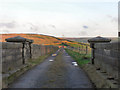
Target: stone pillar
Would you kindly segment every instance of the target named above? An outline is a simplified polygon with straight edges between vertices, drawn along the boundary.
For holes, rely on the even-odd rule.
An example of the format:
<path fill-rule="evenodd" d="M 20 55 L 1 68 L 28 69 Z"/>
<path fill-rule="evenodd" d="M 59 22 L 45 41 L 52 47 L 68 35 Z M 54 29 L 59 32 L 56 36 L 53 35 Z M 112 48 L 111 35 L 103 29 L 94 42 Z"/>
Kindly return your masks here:
<path fill-rule="evenodd" d="M 30 54 L 30 59 L 32 59 L 32 47 L 31 46 L 33 42 L 33 40 L 30 40 L 29 42 Z"/>
<path fill-rule="evenodd" d="M 22 63 L 25 64 L 25 55 L 26 57 L 25 48 L 25 44 L 28 43 L 29 43 L 29 47 L 30 51 L 29 49 L 30 53 L 29 51 L 30 57 L 27 58 L 32 58 L 31 55 L 32 57 L 31 50 L 31 45 L 33 42 L 33 40 L 27 39 L 23 37 L 17 36 L 18 37 L 14 37 L 5 39 L 8 43 L 9 42 L 22 43 L 23 44 L 22 51 L 22 60 L 23 58 Z"/>
<path fill-rule="evenodd" d="M 95 49 L 94 45 L 97 43 L 108 43 L 112 40 L 111 39 L 105 38 L 98 36 L 99 37 L 92 38 L 87 41 L 90 43 L 90 48 L 92 48 L 92 52 L 90 53 L 92 53 L 91 62 L 93 65 L 95 61 L 94 62 L 95 54 Z"/>

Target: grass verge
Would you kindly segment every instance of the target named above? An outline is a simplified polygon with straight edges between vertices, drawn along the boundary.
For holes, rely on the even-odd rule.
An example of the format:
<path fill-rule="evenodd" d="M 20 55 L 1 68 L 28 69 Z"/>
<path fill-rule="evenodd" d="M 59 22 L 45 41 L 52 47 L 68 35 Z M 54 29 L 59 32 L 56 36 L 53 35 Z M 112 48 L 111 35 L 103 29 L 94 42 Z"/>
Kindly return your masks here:
<path fill-rule="evenodd" d="M 85 66 L 83 65 L 90 63 L 90 55 L 82 54 L 79 53 L 66 48 L 67 49 L 65 49 L 68 54 L 73 58 L 75 59 L 77 63 L 81 66 Z"/>
<path fill-rule="evenodd" d="M 40 58 L 34 59 L 36 60 L 31 59 L 28 61 L 28 65 L 32 66 L 37 65 L 42 62 L 44 61 L 44 59 L 48 57 L 51 53 L 50 54 L 42 56 L 38 57 Z"/>

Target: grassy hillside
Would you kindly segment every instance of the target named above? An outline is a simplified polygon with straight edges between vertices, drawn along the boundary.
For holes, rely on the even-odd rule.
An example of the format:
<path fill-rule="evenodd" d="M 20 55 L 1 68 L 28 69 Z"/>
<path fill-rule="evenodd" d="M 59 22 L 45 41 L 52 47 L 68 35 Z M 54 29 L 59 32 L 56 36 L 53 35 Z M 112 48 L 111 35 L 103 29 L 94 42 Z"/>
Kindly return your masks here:
<path fill-rule="evenodd" d="M 93 38 L 95 37 L 88 37 L 84 38 L 83 37 L 79 38 L 64 38 L 71 41 L 79 42 L 88 43 L 88 39 Z M 113 41 L 112 42 L 119 40 L 118 39 L 117 37 L 107 37 L 105 38 L 109 38 Z"/>
<path fill-rule="evenodd" d="M 69 41 L 59 38 L 58 38 L 51 36 L 44 35 L 36 34 L 0 34 L 0 42 L 6 42 L 5 39 L 8 38 L 19 36 L 29 39 L 35 40 L 34 41 L 33 45 L 34 44 L 38 44 L 49 45 L 59 45 L 64 42 L 68 42 L 69 44 Z"/>
<path fill-rule="evenodd" d="M 13 37 L 20 36 L 25 38 L 34 40 L 34 43 L 32 44 L 36 44 L 41 45 L 39 44 L 46 45 L 61 45 L 75 47 L 81 47 L 79 46 L 83 45 L 83 43 L 79 42 L 72 41 L 61 38 L 59 38 L 51 36 L 36 34 L 0 34 L 0 42 L 6 42 L 5 39 Z M 90 45 L 86 43 L 86 44 L 84 42 L 84 46 L 85 45 Z"/>

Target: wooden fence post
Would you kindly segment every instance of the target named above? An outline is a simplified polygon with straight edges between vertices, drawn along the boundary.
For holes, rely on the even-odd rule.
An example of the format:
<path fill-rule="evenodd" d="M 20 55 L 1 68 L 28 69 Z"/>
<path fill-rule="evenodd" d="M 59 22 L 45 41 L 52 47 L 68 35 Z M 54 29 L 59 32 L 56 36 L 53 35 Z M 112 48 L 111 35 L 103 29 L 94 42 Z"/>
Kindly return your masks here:
<path fill-rule="evenodd" d="M 88 46 L 86 44 L 86 54 L 88 54 Z"/>

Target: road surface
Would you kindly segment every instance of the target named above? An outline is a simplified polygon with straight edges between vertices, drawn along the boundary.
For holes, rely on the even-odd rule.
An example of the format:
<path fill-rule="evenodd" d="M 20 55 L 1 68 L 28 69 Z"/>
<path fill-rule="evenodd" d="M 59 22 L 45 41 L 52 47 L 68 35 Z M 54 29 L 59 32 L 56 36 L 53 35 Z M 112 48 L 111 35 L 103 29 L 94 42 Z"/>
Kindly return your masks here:
<path fill-rule="evenodd" d="M 93 88 L 92 84 L 87 76 L 81 68 L 77 66 L 74 66 L 72 63 L 74 60 L 66 53 L 64 49 L 60 49 L 55 53 L 57 54 L 56 56 L 52 56 L 48 57 L 45 61 L 28 71 L 19 77 L 14 83 L 9 86 L 9 88 Z"/>

